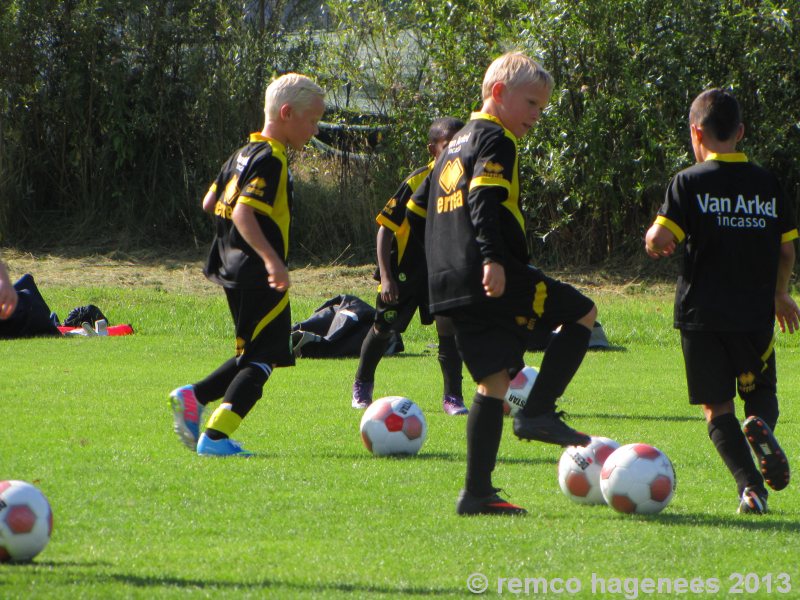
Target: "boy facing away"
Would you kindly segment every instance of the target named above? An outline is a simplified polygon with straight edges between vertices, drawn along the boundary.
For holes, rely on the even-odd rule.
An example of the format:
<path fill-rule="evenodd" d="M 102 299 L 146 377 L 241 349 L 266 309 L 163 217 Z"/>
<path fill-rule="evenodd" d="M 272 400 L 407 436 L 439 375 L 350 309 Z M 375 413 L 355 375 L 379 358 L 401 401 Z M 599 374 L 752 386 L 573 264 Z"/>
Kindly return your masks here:
<path fill-rule="evenodd" d="M 655 259 L 672 255 L 678 243 L 686 241 L 681 275 L 678 280 L 674 308 L 674 326 L 680 330 L 690 403 L 701 405 L 706 418 L 709 437 L 737 483 L 740 513 L 766 514 L 768 494 L 763 481 L 777 491 L 789 484 L 790 471 L 787 459 L 773 434 L 779 414 L 774 339 L 774 323 L 776 315 L 781 331 L 798 329 L 800 311 L 788 291 L 795 258 L 794 240 L 799 234 L 775 176 L 748 161 L 736 148 L 744 133 L 739 104 L 729 92 L 713 88 L 700 94 L 691 105 L 689 120 L 692 145 L 697 164 L 678 173 L 669 184 L 665 201 L 645 237 L 646 253 Z M 744 403 L 745 420 L 742 429 L 735 414 L 734 400 L 737 390 Z M 760 473 L 750 453 L 751 447 L 760 464 Z"/>
<path fill-rule="evenodd" d="M 279 77 L 268 86 L 265 95 L 265 124 L 261 132 L 251 133 L 249 143 L 232 154 L 203 199 L 203 209 L 214 215 L 216 233 L 204 271 L 207 278 L 223 287 L 235 326 L 235 355 L 198 383 L 177 388 L 170 393 L 175 432 L 186 446 L 201 455 L 214 456 L 252 455 L 230 437 L 261 396 L 263 387 L 275 367 L 292 366 L 294 361 L 290 340 L 291 318 L 288 290 L 290 284 L 287 263 L 292 202 L 292 177 L 287 165 L 286 145 L 299 150 L 318 132 L 317 124 L 325 110 L 323 90 L 308 77 L 291 73 Z M 204 433 L 199 433 L 203 410 L 207 404 L 220 398 L 224 400 L 209 418 Z"/>
<path fill-rule="evenodd" d="M 511 52 L 495 60 L 486 71 L 482 87 L 483 105 L 440 155 L 425 187 L 412 198 L 414 214 L 426 215 L 425 243 L 431 312 L 450 317 L 455 325 L 457 347 L 477 387 L 467 421 L 467 478 L 456 504 L 457 514 L 523 514 L 527 511 L 502 499 L 491 481 L 504 425 L 503 399 L 512 376 L 523 368 L 527 334 L 540 319 L 552 329 L 562 326 L 545 351 L 538 376 L 526 405 L 514 418 L 514 432 L 519 438 L 563 445 L 587 445 L 591 438 L 566 426 L 555 406 L 584 358 L 597 312 L 593 302 L 571 286 L 550 278 L 529 264 L 524 218 L 520 209 L 517 140 L 526 134 L 538 120 L 549 99 L 553 84 L 550 74 L 523 53 Z"/>
<path fill-rule="evenodd" d="M 404 181 L 375 219 L 379 226 L 377 237 L 378 276 L 380 283 L 380 291 L 376 300 L 377 309 L 374 324 L 365 338 L 361 348 L 360 359 L 353 386 L 352 408 L 366 409 L 372 402 L 375 371 L 387 347 L 393 332 L 404 332 L 418 308 L 422 324 L 429 325 L 433 320 L 428 308 L 427 272 L 422 241 L 412 236 L 406 212 L 408 200 L 432 170 L 434 161 L 427 165 L 415 170 Z M 443 410 L 450 415 L 467 414 L 462 395 L 462 364 L 455 342 L 453 326 L 447 317 L 437 316 L 435 320 L 439 344 L 438 358 L 444 379 Z M 456 118 L 445 117 L 433 121 L 428 132 L 428 151 L 435 160 L 453 136 L 465 124 Z"/>

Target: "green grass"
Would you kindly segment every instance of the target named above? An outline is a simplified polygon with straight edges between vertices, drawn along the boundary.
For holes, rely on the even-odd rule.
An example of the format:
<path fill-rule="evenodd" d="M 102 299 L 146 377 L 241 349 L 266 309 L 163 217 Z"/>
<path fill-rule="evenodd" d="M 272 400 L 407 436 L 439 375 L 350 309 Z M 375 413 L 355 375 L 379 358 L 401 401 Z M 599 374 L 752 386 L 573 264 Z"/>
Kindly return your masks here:
<path fill-rule="evenodd" d="M 688 406 L 677 332 L 671 329 L 671 297 L 644 289 L 595 295 L 604 328 L 615 350 L 589 353 L 562 404 L 578 428 L 626 443 L 642 441 L 658 446 L 672 458 L 679 479 L 676 495 L 664 513 L 650 517 L 622 516 L 608 508 L 576 506 L 560 493 L 556 476 L 559 448 L 516 441 L 507 420 L 494 481 L 531 513 L 525 518 L 458 518 L 453 505 L 464 476 L 464 419 L 445 416 L 440 407 L 441 379 L 432 345 L 436 334 L 415 322 L 404 337 L 407 353 L 381 362 L 375 395 L 404 394 L 421 404 L 430 430 L 419 457 L 374 459 L 362 447 L 358 431 L 360 414 L 348 406 L 356 360 L 300 360 L 295 368 L 277 370 L 265 388 L 265 395 L 236 434 L 257 456 L 249 460 L 202 459 L 185 450 L 173 434 L 165 394 L 175 386 L 200 379 L 232 352 L 229 317 L 221 295 L 170 293 L 146 287 L 104 288 L 54 287 L 42 290 L 52 307 L 63 313 L 76 304 L 96 303 L 116 322 L 132 322 L 135 336 L 101 339 L 43 339 L 0 342 L 0 478 L 33 481 L 47 494 L 55 514 L 54 538 L 32 565 L 0 565 L 0 598 L 235 597 L 315 598 L 326 597 L 470 597 L 465 583 L 472 572 L 488 576 L 491 596 L 497 596 L 497 578 L 576 578 L 583 591 L 570 597 L 636 597 L 620 585 L 625 578 L 717 579 L 721 597 L 733 586 L 732 573 L 771 575 L 774 596 L 779 572 L 789 574 L 794 589 L 800 587 L 797 541 L 800 505 L 795 486 L 771 496 L 771 513 L 763 518 L 736 516 L 735 486 L 709 441 L 699 409 Z M 779 436 L 790 457 L 798 457 L 800 409 L 794 399 L 800 396 L 798 336 L 781 336 L 778 343 L 779 389 L 783 400 Z M 325 298 L 310 293 L 293 301 L 295 321 L 305 317 Z M 606 580 L 606 594 L 592 594 L 592 576 Z M 538 366 L 541 354 L 528 354 L 527 362 Z M 758 592 L 745 597 L 765 597 L 766 579 Z"/>

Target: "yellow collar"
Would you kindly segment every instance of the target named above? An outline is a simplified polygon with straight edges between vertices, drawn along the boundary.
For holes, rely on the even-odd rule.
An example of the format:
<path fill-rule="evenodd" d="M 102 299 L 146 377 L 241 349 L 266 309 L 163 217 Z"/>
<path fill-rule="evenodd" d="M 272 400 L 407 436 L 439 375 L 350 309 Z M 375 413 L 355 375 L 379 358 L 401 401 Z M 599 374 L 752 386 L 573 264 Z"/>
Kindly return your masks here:
<path fill-rule="evenodd" d="M 251 143 L 256 142 L 269 142 L 279 150 L 285 154 L 286 149 L 284 144 L 279 141 L 269 137 L 264 136 L 261 132 L 254 132 L 250 134 L 249 140 Z"/>
<path fill-rule="evenodd" d="M 508 136 L 517 144 L 517 139 L 503 124 L 500 119 L 495 116 L 488 113 L 478 111 L 471 113 L 470 120 L 483 119 L 488 120 L 495 123 L 503 128 Z"/>
<path fill-rule="evenodd" d="M 734 153 L 711 153 L 707 155 L 705 160 L 714 160 L 722 162 L 748 162 L 748 158 L 745 154 L 740 152 Z"/>

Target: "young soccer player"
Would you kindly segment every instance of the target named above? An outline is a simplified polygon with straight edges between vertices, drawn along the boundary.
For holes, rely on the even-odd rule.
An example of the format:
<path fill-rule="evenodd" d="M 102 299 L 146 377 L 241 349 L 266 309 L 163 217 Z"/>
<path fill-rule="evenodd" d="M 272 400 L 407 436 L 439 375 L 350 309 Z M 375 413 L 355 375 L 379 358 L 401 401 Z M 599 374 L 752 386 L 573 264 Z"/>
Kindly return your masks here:
<path fill-rule="evenodd" d="M 325 109 L 323 90 L 305 75 L 285 74 L 271 83 L 265 92 L 265 124 L 261 132 L 251 134 L 249 143 L 236 151 L 224 165 L 203 200 L 203 209 L 214 215 L 216 233 L 204 272 L 209 279 L 223 287 L 235 326 L 235 355 L 200 382 L 180 387 L 170 393 L 175 431 L 186 446 L 202 455 L 215 456 L 252 455 L 230 437 L 260 397 L 264 385 L 275 367 L 294 365 L 290 341 L 291 317 L 288 291 L 290 280 L 287 266 L 292 200 L 292 176 L 287 166 L 286 145 L 299 150 L 318 132 L 317 125 Z M 224 400 L 208 419 L 205 432 L 199 435 L 203 406 L 220 398 Z"/>
<path fill-rule="evenodd" d="M 0 320 L 6 320 L 14 313 L 18 299 L 17 293 L 13 285 L 10 280 L 6 265 L 0 260 Z"/>
<path fill-rule="evenodd" d="M 798 330 L 800 311 L 788 291 L 795 258 L 794 240 L 799 234 L 775 176 L 748 161 L 736 148 L 744 133 L 738 101 L 727 91 L 712 88 L 700 94 L 691 105 L 689 116 L 691 141 L 697 164 L 678 173 L 670 182 L 664 203 L 645 237 L 646 253 L 655 259 L 672 255 L 678 243 L 686 241 L 681 276 L 678 280 L 674 308 L 674 326 L 680 330 L 690 403 L 701 405 L 706 418 L 710 438 L 738 486 L 738 513 L 767 513 L 767 495 L 763 480 L 776 491 L 789 484 L 789 464 L 773 433 L 778 417 L 776 363 L 773 339 L 775 316 L 782 332 Z M 745 420 L 742 429 L 735 414 L 734 400 L 737 390 L 744 403 Z M 758 459 L 761 473 L 754 463 L 750 448 Z"/>
<path fill-rule="evenodd" d="M 434 167 L 432 162 L 410 174 L 375 219 L 379 225 L 377 237 L 378 278 L 380 282 L 380 291 L 376 299 L 377 310 L 374 324 L 365 338 L 361 348 L 360 359 L 353 386 L 352 408 L 366 409 L 371 404 L 376 368 L 386 349 L 393 332 L 404 332 L 418 308 L 422 324 L 430 324 L 433 320 L 428 308 L 427 272 L 422 241 L 411 235 L 406 209 L 407 201 Z M 461 360 L 456 347 L 453 326 L 447 317 L 439 316 L 435 318 L 439 344 L 438 357 L 444 381 L 443 408 L 448 415 L 467 414 L 462 395 Z M 434 120 L 428 132 L 428 151 L 435 160 L 456 132 L 464 125 L 462 121 L 447 117 Z"/>
<path fill-rule="evenodd" d="M 536 123 L 549 100 L 553 83 L 551 75 L 523 53 L 511 52 L 495 60 L 487 70 L 482 85 L 483 104 L 438 159 L 428 180 L 430 190 L 419 190 L 408 210 L 426 215 L 425 244 L 432 313 L 449 316 L 454 322 L 458 349 L 469 372 L 478 385 L 467 419 L 467 481 L 456 503 L 457 514 L 523 514 L 527 511 L 502 499 L 491 481 L 503 428 L 503 399 L 512 376 L 524 367 L 523 357 L 529 330 L 541 319 L 551 329 L 563 325 L 544 352 L 538 376 L 526 406 L 514 418 L 514 432 L 519 438 L 563 445 L 586 445 L 591 438 L 566 426 L 555 406 L 584 358 L 597 312 L 593 302 L 571 286 L 555 280 L 530 265 L 523 217 L 520 206 L 517 142 Z"/>

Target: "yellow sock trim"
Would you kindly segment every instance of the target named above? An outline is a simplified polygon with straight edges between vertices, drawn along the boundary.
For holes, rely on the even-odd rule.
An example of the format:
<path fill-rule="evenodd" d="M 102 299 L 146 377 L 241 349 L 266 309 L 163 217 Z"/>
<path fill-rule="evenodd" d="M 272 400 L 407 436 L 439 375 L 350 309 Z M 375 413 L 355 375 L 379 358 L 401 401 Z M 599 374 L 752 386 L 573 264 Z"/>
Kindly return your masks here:
<path fill-rule="evenodd" d="M 218 407 L 209 418 L 207 423 L 207 427 L 224 433 L 230 437 L 242 422 L 242 418 L 238 415 L 230 410 L 229 405 L 224 405 Z"/>

